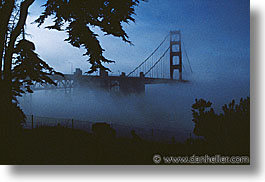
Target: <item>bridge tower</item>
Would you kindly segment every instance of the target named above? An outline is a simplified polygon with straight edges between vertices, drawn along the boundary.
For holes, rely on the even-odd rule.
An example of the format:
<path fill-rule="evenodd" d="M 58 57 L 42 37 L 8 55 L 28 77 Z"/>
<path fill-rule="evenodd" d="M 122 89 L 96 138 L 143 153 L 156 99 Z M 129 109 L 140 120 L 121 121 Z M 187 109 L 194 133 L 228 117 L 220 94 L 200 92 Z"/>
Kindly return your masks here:
<path fill-rule="evenodd" d="M 181 41 L 181 34 L 180 30 L 176 31 L 170 31 L 170 79 L 173 79 L 174 74 L 174 70 L 179 70 L 179 80 L 182 80 L 182 58 Z"/>

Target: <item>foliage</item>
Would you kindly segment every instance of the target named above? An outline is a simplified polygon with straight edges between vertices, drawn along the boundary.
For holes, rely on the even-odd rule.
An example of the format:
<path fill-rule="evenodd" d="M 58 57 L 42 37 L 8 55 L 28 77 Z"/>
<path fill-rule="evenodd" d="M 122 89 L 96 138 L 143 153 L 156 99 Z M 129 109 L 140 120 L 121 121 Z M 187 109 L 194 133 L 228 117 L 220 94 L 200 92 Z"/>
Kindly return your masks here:
<path fill-rule="evenodd" d="M 30 86 L 35 82 L 37 82 L 43 84 L 55 84 L 51 78 L 50 79 L 49 75 L 54 74 L 60 74 L 63 76 L 61 73 L 54 71 L 54 69 L 49 66 L 46 62 L 39 58 L 37 54 L 34 52 L 35 48 L 34 44 L 27 40 L 23 39 L 18 42 L 14 51 L 14 68 L 12 71 L 13 88 L 14 96 L 21 96 L 21 93 L 30 92 L 30 93 L 34 92 L 32 91 Z M 25 90 L 23 90 L 25 87 L 26 91 Z"/>
<path fill-rule="evenodd" d="M 211 102 L 207 102 L 203 99 L 195 100 L 195 102 L 192 106 L 193 122 L 195 123 L 194 134 L 204 137 L 206 141 L 210 143 L 210 144 L 222 146 L 227 150 L 240 149 L 245 152 L 249 151 L 250 139 L 250 98 L 248 97 L 245 99 L 241 98 L 239 104 L 236 104 L 234 100 L 230 103 L 228 105 L 226 104 L 222 107 L 223 113 L 217 115 L 211 107 L 212 103 Z"/>
<path fill-rule="evenodd" d="M 41 84 L 56 84 L 50 79 L 49 75 L 56 74 L 60 74 L 52 68 L 35 53 L 35 48 L 34 43 L 26 39 L 26 34 L 24 28 L 28 14 L 28 9 L 36 0 L 0 0 L 0 90 L 0 113 L 1 121 L 13 123 L 17 123 L 18 128 L 20 121 L 24 121 L 25 117 L 16 98 L 27 92 L 32 93 L 31 87 L 33 83 L 37 82 Z M 51 16 L 54 20 L 54 24 L 45 28 L 61 31 L 64 30 L 68 35 L 66 41 L 75 47 L 83 47 L 87 50 L 84 56 L 89 56 L 89 62 L 91 66 L 90 72 L 96 71 L 99 68 L 108 69 L 101 64 L 113 62 L 103 56 L 103 50 L 97 38 L 98 36 L 91 28 L 98 27 L 107 35 L 111 35 L 122 38 L 123 41 L 130 43 L 128 36 L 122 27 L 122 23 L 134 22 L 135 7 L 139 4 L 139 0 L 45 0 L 44 3 L 45 10 L 35 22 L 40 26 L 44 23 L 47 18 Z M 10 117 L 11 114 L 15 117 Z"/>
<path fill-rule="evenodd" d="M 98 68 L 105 69 L 109 70 L 101 64 L 114 62 L 104 57 L 103 52 L 104 51 L 99 42 L 97 38 L 99 36 L 94 32 L 93 32 L 92 28 L 97 27 L 101 29 L 106 35 L 111 35 L 122 38 L 123 41 L 130 43 L 127 33 L 123 30 L 122 23 L 129 23 L 130 21 L 134 22 L 136 20 L 131 16 L 135 14 L 135 6 L 137 6 L 140 0 L 48 0 L 45 5 L 44 4 L 45 9 L 41 16 L 35 21 L 39 26 L 43 24 L 45 20 L 50 16 L 52 16 L 54 20 L 54 24 L 45 28 L 54 29 L 60 31 L 66 31 L 68 35 L 67 41 L 73 46 L 79 48 L 83 46 L 86 50 L 85 56 L 89 56 L 88 60 L 91 65 L 91 69 L 89 73 L 96 71 Z M 63 27 L 66 25 L 66 28 Z"/>

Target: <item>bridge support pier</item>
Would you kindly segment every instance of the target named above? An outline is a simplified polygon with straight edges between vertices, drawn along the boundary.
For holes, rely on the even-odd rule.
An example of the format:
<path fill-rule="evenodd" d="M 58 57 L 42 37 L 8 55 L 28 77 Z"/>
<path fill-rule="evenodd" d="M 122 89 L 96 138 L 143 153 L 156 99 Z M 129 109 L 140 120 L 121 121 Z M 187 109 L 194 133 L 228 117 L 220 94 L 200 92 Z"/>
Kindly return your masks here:
<path fill-rule="evenodd" d="M 122 73 L 120 77 L 119 86 L 120 92 L 127 95 L 128 94 L 141 94 L 145 93 L 145 77 L 143 72 L 141 72 L 140 75 L 140 77 L 131 77 L 129 80 L 125 75 L 125 73 Z"/>
<path fill-rule="evenodd" d="M 104 90 L 108 90 L 106 91 L 110 90 L 110 82 L 108 78 L 108 76 L 109 76 L 107 71 L 102 69 L 100 69 L 100 88 Z"/>
<path fill-rule="evenodd" d="M 82 70 L 80 68 L 76 68 L 76 72 L 75 70 L 73 77 L 74 83 L 74 87 L 80 87 L 82 83 L 81 84 Z"/>

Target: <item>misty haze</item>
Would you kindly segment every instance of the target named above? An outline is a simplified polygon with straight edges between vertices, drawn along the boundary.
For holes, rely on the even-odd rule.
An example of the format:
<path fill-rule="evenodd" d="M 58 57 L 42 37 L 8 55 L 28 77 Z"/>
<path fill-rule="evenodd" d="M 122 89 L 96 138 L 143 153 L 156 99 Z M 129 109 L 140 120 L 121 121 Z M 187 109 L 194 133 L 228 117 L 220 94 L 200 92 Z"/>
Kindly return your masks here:
<path fill-rule="evenodd" d="M 63 89 L 54 90 L 36 91 L 31 95 L 26 95 L 20 98 L 20 104 L 27 115 L 33 115 L 54 118 L 75 119 L 85 121 L 114 123 L 128 126 L 132 126 L 149 129 L 157 129 L 174 131 L 175 133 L 170 132 L 169 136 L 179 136 L 178 140 L 183 141 L 192 134 L 194 124 L 192 121 L 191 106 L 195 101 L 196 98 L 203 98 L 214 103 L 213 107 L 220 113 L 223 105 L 235 98 L 237 102 L 243 97 L 249 94 L 249 88 L 244 82 L 240 82 L 224 79 L 217 82 L 211 81 L 203 81 L 193 76 L 189 83 L 166 84 L 148 85 L 146 87 L 145 94 L 140 95 L 118 96 L 115 94 L 100 90 L 86 89 L 74 89 L 70 91 Z"/>
<path fill-rule="evenodd" d="M 1 25 L 0 31 L 1 59 L 0 71 L 1 85 L 1 132 L 4 138 L 0 145 L 6 146 L 2 156 L 9 156 L 0 160 L 1 164 L 159 164 L 180 164 L 173 160 L 168 160 L 167 156 L 224 155 L 231 157 L 236 155 L 245 157 L 246 161 L 241 161 L 236 164 L 249 164 L 250 150 L 250 39 L 249 20 L 250 16 L 248 0 L 219 1 L 169 0 L 140 1 L 134 0 L 82 0 L 70 1 L 22 0 L 9 1 L 3 0 L 0 5 Z M 16 147 L 14 153 L 10 152 L 12 147 Z M 207 163 L 204 160 L 195 164 Z"/>

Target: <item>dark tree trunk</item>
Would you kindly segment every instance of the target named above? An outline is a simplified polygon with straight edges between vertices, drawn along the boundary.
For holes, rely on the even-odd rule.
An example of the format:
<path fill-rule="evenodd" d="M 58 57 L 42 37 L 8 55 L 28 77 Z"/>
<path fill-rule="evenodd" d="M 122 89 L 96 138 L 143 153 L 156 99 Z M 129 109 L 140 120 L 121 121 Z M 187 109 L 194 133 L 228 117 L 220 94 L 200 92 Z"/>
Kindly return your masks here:
<path fill-rule="evenodd" d="M 15 42 L 16 42 L 18 36 L 20 35 L 23 28 L 26 22 L 26 20 L 28 13 L 28 9 L 30 6 L 35 0 L 26 0 L 22 2 L 20 6 L 20 14 L 18 22 L 15 28 L 11 33 L 9 42 L 7 47 L 5 51 L 4 60 L 4 82 L 6 85 L 5 90 L 7 91 L 4 93 L 8 94 L 6 96 L 7 102 L 12 102 L 12 71 L 11 73 L 12 65 L 12 58 L 15 46 Z"/>
<path fill-rule="evenodd" d="M 20 35 L 23 28 L 25 24 L 28 13 L 28 9 L 35 0 L 25 0 L 21 2 L 20 8 L 20 12 L 19 19 L 13 31 L 11 32 L 8 44 L 5 48 L 5 43 L 6 39 L 5 37 L 7 34 L 7 29 L 9 25 L 10 16 L 15 6 L 14 0 L 8 0 L 9 5 L 6 2 L 6 11 L 8 10 L 9 14 L 5 14 L 1 19 L 5 20 L 6 26 L 4 26 L 0 33 L 1 33 L 1 52 L 0 56 L 4 59 L 1 59 L 1 63 L 4 68 L 2 72 L 0 84 L 1 93 L 0 94 L 0 120 L 1 127 L 4 132 L 8 130 L 8 135 L 13 132 L 10 130 L 15 130 L 16 126 L 19 126 L 19 120 L 17 105 L 13 103 L 14 96 L 12 88 L 12 60 L 16 42 L 19 35 Z"/>
<path fill-rule="evenodd" d="M 8 0 L 4 5 L 3 3 L 2 9 L 0 11 L 0 23 L 1 21 L 0 28 L 0 81 L 2 78 L 2 67 L 3 63 L 4 49 L 6 41 L 6 37 L 8 28 L 8 24 L 10 19 L 10 17 L 15 6 L 15 0 Z"/>

